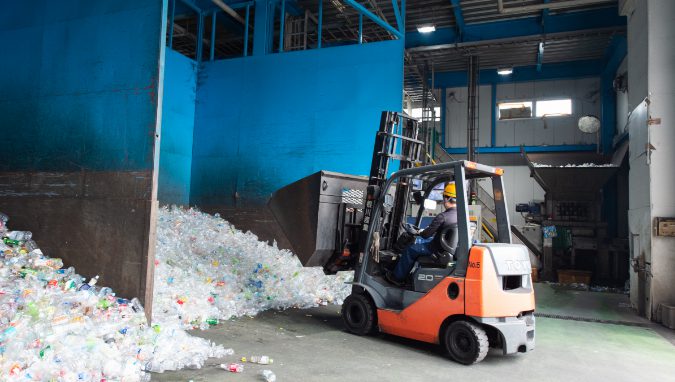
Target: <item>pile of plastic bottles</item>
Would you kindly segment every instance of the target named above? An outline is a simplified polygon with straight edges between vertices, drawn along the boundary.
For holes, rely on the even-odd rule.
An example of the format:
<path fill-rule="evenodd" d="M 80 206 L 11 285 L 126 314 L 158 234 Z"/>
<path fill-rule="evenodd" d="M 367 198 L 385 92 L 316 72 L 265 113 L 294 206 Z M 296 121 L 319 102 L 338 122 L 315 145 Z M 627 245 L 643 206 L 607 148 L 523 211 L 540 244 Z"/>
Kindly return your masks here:
<path fill-rule="evenodd" d="M 25 231 L 8 231 L 7 226 L 8 217 L 0 212 L 0 334 L 0 381 L 102 381 L 109 380 L 132 381 L 147 381 L 151 376 L 145 371 L 160 371 L 190 367 L 200 367 L 208 357 L 222 357 L 233 352 L 203 339 L 192 337 L 172 322 L 148 324 L 141 305 L 137 299 L 128 300 L 116 296 L 110 288 L 96 286 L 97 276 L 87 281 L 71 268 L 64 268 L 61 259 L 45 256 L 32 239 L 32 233 Z"/>
<path fill-rule="evenodd" d="M 164 322 L 179 322 L 185 328 L 199 327 L 204 328 L 223 320 L 245 315 L 252 316 L 267 309 L 304 308 L 330 303 L 341 304 L 352 288 L 344 282 L 352 280 L 353 272 L 346 272 L 333 276 L 325 276 L 321 268 L 303 268 L 298 258 L 291 252 L 258 240 L 254 234 L 240 231 L 217 215 L 210 215 L 194 209 L 172 208 L 160 208 L 158 216 L 155 267 L 153 319 Z"/>
<path fill-rule="evenodd" d="M 9 218 L 0 212 L 0 369 L 0 381 L 148 381 L 152 372 L 201 367 L 207 358 L 229 356 L 234 352 L 201 338 L 190 336 L 185 330 L 199 327 L 203 329 L 227 319 L 244 315 L 252 316 L 266 309 L 302 308 L 331 303 L 341 304 L 349 293 L 352 272 L 326 277 L 320 268 L 304 268 L 292 253 L 260 241 L 251 232 L 243 233 L 218 216 L 207 215 L 195 209 L 160 208 L 157 237 L 153 316 L 152 324 L 148 323 L 139 300 L 117 297 L 112 289 L 97 285 L 98 276 L 87 279 L 76 273 L 73 267 L 64 268 L 61 259 L 51 258 L 43 253 L 28 231 L 10 231 L 7 225 Z M 264 380 L 275 381 L 274 373 L 265 369 Z"/>

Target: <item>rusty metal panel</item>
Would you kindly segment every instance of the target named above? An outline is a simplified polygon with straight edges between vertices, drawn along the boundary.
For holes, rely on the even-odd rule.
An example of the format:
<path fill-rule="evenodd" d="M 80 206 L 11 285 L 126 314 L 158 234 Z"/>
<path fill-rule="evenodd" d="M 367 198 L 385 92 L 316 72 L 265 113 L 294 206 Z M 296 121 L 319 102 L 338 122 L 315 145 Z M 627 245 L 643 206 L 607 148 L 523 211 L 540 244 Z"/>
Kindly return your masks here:
<path fill-rule="evenodd" d="M 48 256 L 63 258 L 65 266 L 74 266 L 80 274 L 87 277 L 100 276 L 100 283 L 113 288 L 119 296 L 132 297 L 143 297 L 146 285 L 146 270 L 151 201 L 149 197 L 152 185 L 151 171 L 141 172 L 16 173 L 0 173 L 0 210 L 11 216 L 9 224 L 13 229 L 29 230 L 35 233 L 35 239 Z"/>

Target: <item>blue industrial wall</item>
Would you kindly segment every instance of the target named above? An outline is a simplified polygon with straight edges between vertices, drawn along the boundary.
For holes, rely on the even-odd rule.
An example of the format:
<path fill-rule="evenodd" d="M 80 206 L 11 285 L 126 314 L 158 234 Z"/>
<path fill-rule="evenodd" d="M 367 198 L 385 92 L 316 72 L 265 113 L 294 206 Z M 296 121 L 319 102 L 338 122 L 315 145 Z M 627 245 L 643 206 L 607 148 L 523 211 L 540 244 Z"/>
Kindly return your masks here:
<path fill-rule="evenodd" d="M 214 205 L 254 204 L 264 202 L 274 190 L 319 170 L 326 170 L 366 175 L 369 170 L 373 142 L 382 110 L 401 110 L 404 44 L 399 40 L 375 43 L 250 57 L 205 63 L 199 77 L 192 168 L 191 204 Z"/>
<path fill-rule="evenodd" d="M 100 284 L 111 286 L 122 296 L 144 298 L 151 289 L 146 287 L 146 281 L 152 281 L 152 246 L 149 242 L 153 201 L 154 156 L 158 109 L 161 92 L 165 9 L 166 1 L 106 0 L 34 0 L 0 0 L 0 45 L 3 51 L 0 66 L 0 135 L 3 141 L 0 151 L 0 210 L 11 215 L 10 225 L 14 228 L 31 230 L 45 253 L 62 259 L 87 277 L 101 276 Z"/>
<path fill-rule="evenodd" d="M 160 152 L 158 199 L 162 204 L 174 204 L 185 205 L 189 204 L 191 172 L 196 93 L 196 82 L 198 67 L 194 61 L 170 49 L 166 49 L 162 119 L 162 130 Z"/>
<path fill-rule="evenodd" d="M 0 170 L 76 170 L 85 169 L 108 170 L 152 170 L 153 136 L 155 126 L 156 100 L 159 55 L 158 38 L 162 1 L 140 2 L 130 0 L 110 1 L 65 0 L 61 1 L 38 0 L 34 1 L 4 0 L 0 2 L 0 39 L 3 53 L 0 74 L 0 129 L 4 142 L 0 155 Z"/>

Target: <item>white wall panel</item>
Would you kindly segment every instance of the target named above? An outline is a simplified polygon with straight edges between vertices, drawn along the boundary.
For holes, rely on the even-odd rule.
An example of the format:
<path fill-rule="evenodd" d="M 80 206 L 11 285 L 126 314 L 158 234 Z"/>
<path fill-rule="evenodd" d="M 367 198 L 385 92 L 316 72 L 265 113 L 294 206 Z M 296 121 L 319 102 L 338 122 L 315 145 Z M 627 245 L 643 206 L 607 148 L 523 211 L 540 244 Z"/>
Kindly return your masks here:
<path fill-rule="evenodd" d="M 600 92 L 600 80 L 596 78 L 583 78 L 585 79 L 545 81 L 511 84 L 501 84 L 497 86 L 497 102 L 515 100 L 572 98 L 572 115 L 568 117 L 549 117 L 545 119 L 538 118 L 507 121 L 497 121 L 497 146 L 537 145 L 559 145 L 592 144 L 596 143 L 596 136 L 582 133 L 577 129 L 577 121 L 579 117 L 590 114 L 599 116 L 601 111 Z"/>
<path fill-rule="evenodd" d="M 572 98 L 572 115 L 567 117 L 556 117 L 510 120 L 512 121 L 497 121 L 496 132 L 496 147 L 526 145 L 531 146 L 554 145 L 596 144 L 596 134 L 586 134 L 579 131 L 577 127 L 578 118 L 585 115 L 601 115 L 600 78 L 582 78 L 570 80 L 557 80 L 502 84 L 496 86 L 496 102 L 526 100 L 568 98 Z M 467 91 L 466 87 L 446 88 L 446 147 L 466 147 Z M 485 85 L 479 89 L 479 146 L 490 146 L 491 140 L 492 105 L 491 86 Z"/>
<path fill-rule="evenodd" d="M 446 147 L 466 147 L 467 135 L 468 91 L 466 87 L 446 88 L 446 136 L 445 143 Z M 491 122 L 492 118 L 491 99 L 491 85 L 479 86 L 478 118 L 479 132 L 478 136 L 479 140 L 479 146 L 491 146 Z"/>

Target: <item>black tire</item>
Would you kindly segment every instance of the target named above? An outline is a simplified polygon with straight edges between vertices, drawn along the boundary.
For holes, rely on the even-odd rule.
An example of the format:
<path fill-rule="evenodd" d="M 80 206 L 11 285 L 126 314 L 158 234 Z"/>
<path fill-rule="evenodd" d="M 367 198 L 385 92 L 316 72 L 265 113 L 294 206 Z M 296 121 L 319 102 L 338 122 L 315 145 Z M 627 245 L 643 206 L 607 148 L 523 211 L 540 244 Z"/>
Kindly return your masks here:
<path fill-rule="evenodd" d="M 342 306 L 341 313 L 344 322 L 347 328 L 351 333 L 359 335 L 367 335 L 375 332 L 377 324 L 376 319 L 377 319 L 375 306 L 368 297 L 362 294 L 350 294 L 345 300 Z"/>
<path fill-rule="evenodd" d="M 463 320 L 454 322 L 446 327 L 443 337 L 443 343 L 450 357 L 454 360 L 465 365 L 469 365 L 477 363 L 483 360 L 487 354 L 489 347 L 488 337 L 484 329 L 477 324 Z"/>

